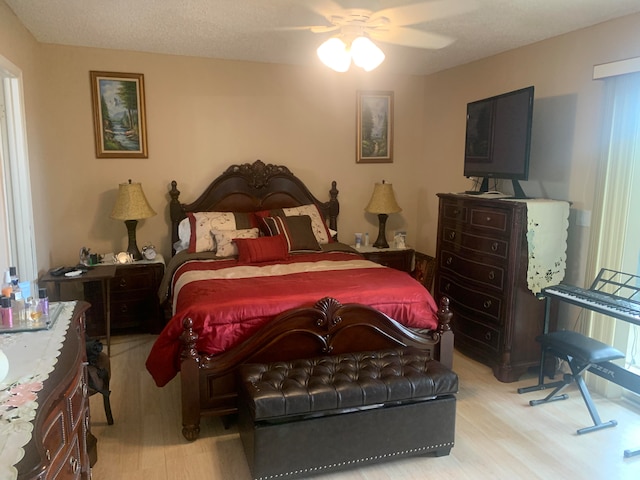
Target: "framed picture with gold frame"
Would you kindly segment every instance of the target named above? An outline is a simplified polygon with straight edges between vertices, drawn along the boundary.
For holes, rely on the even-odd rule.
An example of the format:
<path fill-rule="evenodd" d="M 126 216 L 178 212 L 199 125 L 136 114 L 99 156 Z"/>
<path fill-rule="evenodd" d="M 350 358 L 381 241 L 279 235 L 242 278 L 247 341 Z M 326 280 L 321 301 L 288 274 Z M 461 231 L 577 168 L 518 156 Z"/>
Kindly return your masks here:
<path fill-rule="evenodd" d="M 97 158 L 148 158 L 147 145 L 144 82 L 143 74 L 90 71 L 91 89 L 93 109 L 96 154 Z"/>
<path fill-rule="evenodd" d="M 392 91 L 357 91 L 357 146 L 356 163 L 393 163 L 393 113 L 394 95 Z"/>

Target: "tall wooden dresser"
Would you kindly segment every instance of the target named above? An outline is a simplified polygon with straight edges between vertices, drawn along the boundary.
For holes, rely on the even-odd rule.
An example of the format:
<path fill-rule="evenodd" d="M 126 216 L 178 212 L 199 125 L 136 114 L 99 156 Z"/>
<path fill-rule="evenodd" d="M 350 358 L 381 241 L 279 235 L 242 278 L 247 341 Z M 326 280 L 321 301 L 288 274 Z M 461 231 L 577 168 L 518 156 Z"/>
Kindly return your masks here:
<path fill-rule="evenodd" d="M 540 364 L 540 348 L 534 337 L 542 333 L 544 317 L 544 303 L 530 290 L 527 279 L 529 260 L 527 233 L 527 203 L 483 198 L 467 195 L 439 194 L 439 219 L 436 257 L 438 263 L 435 282 L 436 297 L 449 296 L 453 313 L 453 327 L 456 349 L 492 367 L 495 378 L 504 382 L 515 381 L 529 368 Z M 565 244 L 562 253 L 566 250 L 566 235 Z M 559 224 L 558 228 L 567 228 Z"/>

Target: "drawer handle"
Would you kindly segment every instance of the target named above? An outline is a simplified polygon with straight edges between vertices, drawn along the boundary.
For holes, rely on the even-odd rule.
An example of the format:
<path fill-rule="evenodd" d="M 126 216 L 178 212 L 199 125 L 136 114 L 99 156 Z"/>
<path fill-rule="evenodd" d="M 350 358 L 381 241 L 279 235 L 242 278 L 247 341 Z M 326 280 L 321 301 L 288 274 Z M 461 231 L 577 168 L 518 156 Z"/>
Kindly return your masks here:
<path fill-rule="evenodd" d="M 127 285 L 126 278 L 122 277 L 120 280 L 119 285 L 120 288 L 126 288 Z"/>
<path fill-rule="evenodd" d="M 456 236 L 456 232 L 450 232 L 449 234 L 449 238 L 450 240 L 454 240 Z"/>
<path fill-rule="evenodd" d="M 121 314 L 126 314 L 128 311 L 128 306 L 125 304 L 121 306 L 120 311 Z"/>
<path fill-rule="evenodd" d="M 495 278 L 495 273 L 494 271 L 490 271 L 488 275 L 488 277 L 490 280 L 494 280 Z"/>
<path fill-rule="evenodd" d="M 47 461 L 51 461 L 51 453 L 49 449 L 47 449 L 45 453 L 45 454 Z"/>
<path fill-rule="evenodd" d="M 452 284 L 448 283 L 444 286 L 444 290 L 447 292 L 449 292 L 451 285 Z"/>
<path fill-rule="evenodd" d="M 495 252 L 498 250 L 498 244 L 499 243 L 495 242 L 491 245 L 491 250 Z"/>
<path fill-rule="evenodd" d="M 490 308 L 492 304 L 491 300 L 485 300 L 483 304 L 483 305 L 485 309 L 489 309 Z"/>
<path fill-rule="evenodd" d="M 486 220 L 487 223 L 491 221 L 492 218 L 489 216 L 488 217 L 487 215 Z"/>
<path fill-rule="evenodd" d="M 486 332 L 484 338 L 486 339 L 484 340 L 490 341 L 492 337 L 491 332 Z"/>
<path fill-rule="evenodd" d="M 73 473 L 75 474 L 78 472 L 79 468 L 80 465 L 78 460 L 74 457 L 71 457 L 69 462 Z"/>
<path fill-rule="evenodd" d="M 454 209 L 453 212 L 453 214 L 457 216 L 458 215 L 460 214 L 460 210 L 458 209 Z"/>
<path fill-rule="evenodd" d="M 451 256 L 446 259 L 446 263 L 447 265 L 451 265 L 453 263 L 453 259 Z"/>

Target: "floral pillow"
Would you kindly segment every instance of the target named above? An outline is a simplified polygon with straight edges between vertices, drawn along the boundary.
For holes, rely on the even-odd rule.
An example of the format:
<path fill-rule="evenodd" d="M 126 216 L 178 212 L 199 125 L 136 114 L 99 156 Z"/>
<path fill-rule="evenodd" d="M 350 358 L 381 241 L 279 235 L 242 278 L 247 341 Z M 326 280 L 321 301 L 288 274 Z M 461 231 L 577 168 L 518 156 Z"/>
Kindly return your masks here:
<path fill-rule="evenodd" d="M 178 231 L 180 242 L 179 246 L 183 246 L 185 238 L 188 232 L 188 249 L 189 253 L 193 253 L 209 251 L 216 251 L 216 245 L 214 239 L 211 234 L 212 230 L 224 231 L 248 229 L 256 226 L 252 215 L 246 213 L 226 212 L 198 212 L 196 213 L 187 213 L 188 224 L 184 220 L 179 224 Z"/>
<path fill-rule="evenodd" d="M 259 228 L 250 228 L 252 229 L 232 230 L 211 230 L 210 235 L 215 243 L 215 251 L 217 257 L 229 257 L 238 255 L 238 249 L 234 241 L 236 239 L 241 239 L 258 238 L 259 234 Z"/>

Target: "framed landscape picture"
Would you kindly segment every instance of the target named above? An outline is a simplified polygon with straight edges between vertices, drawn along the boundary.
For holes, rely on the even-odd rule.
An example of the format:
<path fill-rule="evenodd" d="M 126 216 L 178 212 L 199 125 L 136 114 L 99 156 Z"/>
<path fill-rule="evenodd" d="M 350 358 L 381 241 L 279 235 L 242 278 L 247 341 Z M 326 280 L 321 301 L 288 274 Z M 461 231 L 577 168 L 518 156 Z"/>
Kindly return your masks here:
<path fill-rule="evenodd" d="M 101 72 L 97 71 L 90 71 L 95 136 L 96 156 L 100 158 L 148 158 L 147 148 L 144 82 L 143 74 Z"/>
<path fill-rule="evenodd" d="M 393 92 L 387 91 L 369 92 L 357 91 L 357 163 L 393 163 Z"/>

